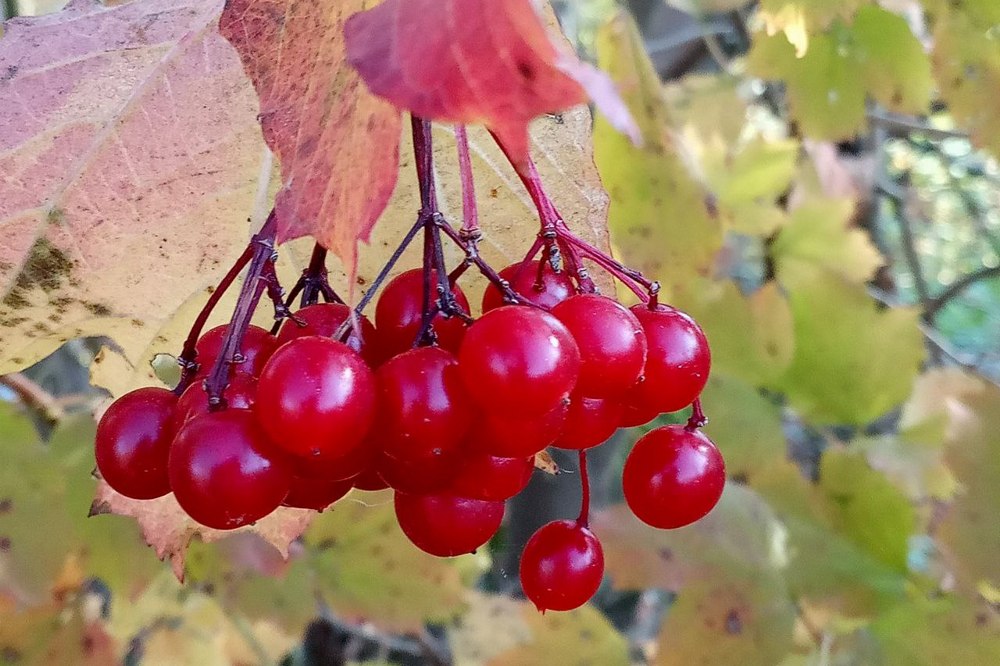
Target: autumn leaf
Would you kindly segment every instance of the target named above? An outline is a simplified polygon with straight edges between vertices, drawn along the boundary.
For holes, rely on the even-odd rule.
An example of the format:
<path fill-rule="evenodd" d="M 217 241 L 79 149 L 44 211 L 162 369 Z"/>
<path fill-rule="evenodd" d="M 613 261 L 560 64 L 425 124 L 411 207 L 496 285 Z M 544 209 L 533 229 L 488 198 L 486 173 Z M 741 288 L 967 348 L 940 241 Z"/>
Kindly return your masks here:
<path fill-rule="evenodd" d="M 425 118 L 469 124 L 485 124 L 495 132 L 519 164 L 528 155 L 527 126 L 533 118 L 584 103 L 590 97 L 616 127 L 638 141 L 638 130 L 610 82 L 602 73 L 578 59 L 562 42 L 555 41 L 530 0 L 499 0 L 487 3 L 479 0 L 384 0 L 380 5 L 351 17 L 345 27 L 348 57 L 372 91 L 401 108 Z"/>
<path fill-rule="evenodd" d="M 236 48 L 260 98 L 260 122 L 267 143 L 280 159 L 283 184 L 276 201 L 279 242 L 309 235 L 338 255 L 353 273 L 359 239 L 365 242 L 395 187 L 400 126 L 398 113 L 386 102 L 370 94 L 347 61 L 342 30 L 347 19 L 367 4 L 362 0 L 336 0 L 330 1 L 228 0 L 219 24 L 220 31 Z"/>
<path fill-rule="evenodd" d="M 213 284 L 240 252 L 260 189 L 266 196 L 271 164 L 256 119 L 256 101 L 230 45 L 213 28 L 222 4 L 217 0 L 150 0 L 104 5 L 92 0 L 78 0 L 58 14 L 9 20 L 0 44 L 0 174 L 0 234 L 0 373 L 26 367 L 71 338 L 104 334 L 114 338 L 127 358 L 135 362 L 181 305 Z"/>

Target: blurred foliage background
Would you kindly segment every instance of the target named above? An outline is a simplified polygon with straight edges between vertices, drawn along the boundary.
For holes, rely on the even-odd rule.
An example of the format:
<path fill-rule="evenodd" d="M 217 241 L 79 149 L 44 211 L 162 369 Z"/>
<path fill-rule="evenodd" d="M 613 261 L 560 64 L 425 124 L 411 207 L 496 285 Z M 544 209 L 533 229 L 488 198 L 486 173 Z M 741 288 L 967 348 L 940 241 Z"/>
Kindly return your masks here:
<path fill-rule="evenodd" d="M 568 473 L 539 477 L 510 506 L 506 527 L 488 552 L 448 562 L 422 556 L 395 530 L 385 495 L 354 495 L 317 519 L 288 562 L 251 536 L 192 546 L 182 587 L 144 545 L 131 521 L 117 516 L 85 517 L 93 493 L 92 412 L 105 397 L 88 384 L 88 368 L 103 341 L 78 339 L 33 367 L 0 379 L 0 663 L 407 664 L 731 664 L 735 665 L 1000 664 L 1000 172 L 994 156 L 1000 148 L 1000 5 L 994 0 L 590 0 L 554 2 L 569 39 L 613 76 L 643 129 L 644 147 L 633 147 L 598 119 L 594 128 L 598 164 L 612 200 L 610 228 L 619 257 L 662 281 L 667 297 L 702 322 L 713 346 L 714 374 L 704 397 L 711 435 L 726 455 L 731 480 L 719 506 L 706 520 L 685 529 L 662 533 L 640 525 L 621 507 L 620 470 L 629 446 L 645 429 L 623 431 L 593 453 L 597 530 L 608 553 L 608 579 L 593 604 L 577 612 L 540 615 L 518 598 L 517 557 L 528 536 L 547 520 L 574 515 L 579 499 L 573 459 L 553 453 Z M 62 2 L 5 0 L 5 16 L 53 11 Z"/>

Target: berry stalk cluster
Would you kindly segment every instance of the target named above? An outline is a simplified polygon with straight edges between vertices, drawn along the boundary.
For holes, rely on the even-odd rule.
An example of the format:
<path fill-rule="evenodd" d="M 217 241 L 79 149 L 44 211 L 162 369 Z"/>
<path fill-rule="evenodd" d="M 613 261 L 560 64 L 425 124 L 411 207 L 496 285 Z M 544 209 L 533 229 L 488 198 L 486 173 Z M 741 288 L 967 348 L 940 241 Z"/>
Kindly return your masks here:
<path fill-rule="evenodd" d="M 540 230 L 523 259 L 496 272 L 478 253 L 480 231 L 465 129 L 456 130 L 463 189 L 463 225 L 455 230 L 442 215 L 436 201 L 430 123 L 415 117 L 412 122 L 421 207 L 416 221 L 354 309 L 345 304 L 327 283 L 325 250 L 317 246 L 309 266 L 286 298 L 276 278 L 273 215 L 226 275 L 194 323 L 181 354 L 182 379 L 173 390 L 149 386 L 124 395 L 111 405 L 97 426 L 96 453 L 99 472 L 117 492 L 139 500 L 172 494 L 193 520 L 224 531 L 251 524 L 283 505 L 323 511 L 352 490 L 393 489 L 398 526 L 419 549 L 443 557 L 470 553 L 488 542 L 502 525 L 506 501 L 524 489 L 533 474 L 535 455 L 550 446 L 579 451 L 583 501 L 578 517 L 545 524 L 526 544 L 519 569 L 524 592 L 540 609 L 567 610 L 580 606 L 595 594 L 604 573 L 602 546 L 590 527 L 586 451 L 605 442 L 620 427 L 646 424 L 659 414 L 694 406 L 688 425 L 656 428 L 637 441 L 622 472 L 625 498 L 637 518 L 657 528 L 677 528 L 706 516 L 721 496 L 726 471 L 719 450 L 698 430 L 705 422 L 698 399 L 709 375 L 710 353 L 704 333 L 689 316 L 657 300 L 658 286 L 573 234 L 545 193 L 532 163 L 518 171 L 539 211 Z M 201 333 L 210 311 L 244 268 L 247 272 L 231 323 Z M 597 290 L 589 269 L 606 270 L 642 300 L 629 308 Z M 476 316 L 459 283 L 470 269 L 482 273 L 489 282 Z M 265 293 L 274 306 L 276 322 L 271 332 L 249 324 L 254 310 Z M 423 245 L 422 265 L 393 275 L 405 249 L 419 237 Z M 464 256 L 458 266 L 447 266 L 444 245 L 457 244 Z M 364 312 L 375 297 L 374 323 Z"/>

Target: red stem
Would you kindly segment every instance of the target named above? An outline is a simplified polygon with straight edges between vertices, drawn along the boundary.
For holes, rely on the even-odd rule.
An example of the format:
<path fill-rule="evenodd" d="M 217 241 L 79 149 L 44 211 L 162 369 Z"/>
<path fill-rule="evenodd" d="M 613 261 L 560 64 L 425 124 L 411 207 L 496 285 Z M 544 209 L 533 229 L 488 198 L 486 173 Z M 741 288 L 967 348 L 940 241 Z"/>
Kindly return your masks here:
<path fill-rule="evenodd" d="M 463 215 L 463 225 L 461 229 L 461 234 L 470 237 L 479 237 L 480 230 L 471 158 L 466 129 L 464 125 L 455 125 L 454 130 L 458 156 L 458 162 L 462 187 Z"/>
<path fill-rule="evenodd" d="M 704 426 L 708 423 L 708 419 L 702 408 L 700 397 L 692 403 L 692 413 L 684 428 L 688 431 L 694 431 Z"/>
<path fill-rule="evenodd" d="M 587 454 L 585 450 L 579 450 L 579 468 L 581 479 L 581 489 L 582 493 L 581 508 L 577 523 L 584 527 L 588 527 L 589 523 L 590 499 L 590 485 L 589 474 L 587 464 Z"/>
<path fill-rule="evenodd" d="M 176 395 L 180 395 L 189 386 L 195 375 L 197 368 L 196 359 L 197 355 L 196 346 L 205 324 L 215 307 L 246 265 L 250 262 L 253 255 L 253 246 L 249 244 L 216 287 L 194 321 L 177 360 L 183 369 L 178 385 L 173 390 Z"/>

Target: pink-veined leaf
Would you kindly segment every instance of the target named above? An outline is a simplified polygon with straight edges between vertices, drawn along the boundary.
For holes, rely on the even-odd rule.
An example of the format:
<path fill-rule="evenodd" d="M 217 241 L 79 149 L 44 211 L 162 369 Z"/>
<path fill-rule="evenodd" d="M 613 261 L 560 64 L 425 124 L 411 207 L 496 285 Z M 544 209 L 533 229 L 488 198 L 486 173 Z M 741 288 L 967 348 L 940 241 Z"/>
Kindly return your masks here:
<path fill-rule="evenodd" d="M 345 27 L 348 57 L 372 91 L 414 114 L 436 120 L 488 125 L 498 136 L 517 162 L 528 155 L 527 124 L 538 115 L 559 111 L 592 99 L 614 125 L 638 141 L 639 131 L 612 83 L 602 72 L 581 61 L 563 45 L 555 42 L 530 0 L 386 0 L 374 8 L 351 17 Z"/>
<path fill-rule="evenodd" d="M 365 240 L 388 202 L 396 182 L 400 128 L 399 116 L 389 104 L 371 94 L 347 61 L 342 30 L 346 19 L 364 6 L 363 0 L 290 0 L 228 0 L 220 20 L 219 30 L 236 48 L 260 98 L 260 120 L 266 142 L 280 158 L 283 184 L 276 201 L 280 242 L 310 234 L 344 261 L 350 273 L 356 266 L 357 240 Z"/>

